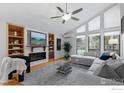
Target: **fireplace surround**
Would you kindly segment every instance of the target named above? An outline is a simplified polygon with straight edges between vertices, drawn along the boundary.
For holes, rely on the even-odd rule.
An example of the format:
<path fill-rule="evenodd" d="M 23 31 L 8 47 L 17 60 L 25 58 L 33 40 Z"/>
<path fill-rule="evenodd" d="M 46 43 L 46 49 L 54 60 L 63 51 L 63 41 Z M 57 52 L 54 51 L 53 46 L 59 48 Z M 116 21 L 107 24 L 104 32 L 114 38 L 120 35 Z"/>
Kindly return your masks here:
<path fill-rule="evenodd" d="M 31 63 L 32 62 L 34 61 L 46 59 L 46 52 L 38 52 L 34 53 L 30 53 L 29 55 Z"/>

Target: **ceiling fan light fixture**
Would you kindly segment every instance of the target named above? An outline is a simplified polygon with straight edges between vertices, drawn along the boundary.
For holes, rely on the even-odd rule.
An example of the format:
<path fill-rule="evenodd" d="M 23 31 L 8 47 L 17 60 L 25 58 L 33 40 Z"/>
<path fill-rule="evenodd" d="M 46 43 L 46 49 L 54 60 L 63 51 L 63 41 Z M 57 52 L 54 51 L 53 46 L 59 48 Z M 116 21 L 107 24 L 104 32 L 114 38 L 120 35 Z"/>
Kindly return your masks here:
<path fill-rule="evenodd" d="M 71 18 L 71 14 L 64 14 L 64 16 L 62 16 L 62 19 L 65 20 L 69 20 Z"/>
<path fill-rule="evenodd" d="M 60 16 L 49 17 L 52 19 L 55 18 L 61 18 L 62 20 L 63 25 L 66 21 L 67 21 L 71 19 L 75 21 L 79 21 L 79 19 L 75 17 L 71 16 L 74 15 L 82 11 L 83 9 L 84 8 L 80 8 L 72 12 L 68 12 L 67 6 L 67 2 L 66 5 L 66 11 L 64 11 L 61 7 L 57 7 L 57 9 L 63 14 Z"/>

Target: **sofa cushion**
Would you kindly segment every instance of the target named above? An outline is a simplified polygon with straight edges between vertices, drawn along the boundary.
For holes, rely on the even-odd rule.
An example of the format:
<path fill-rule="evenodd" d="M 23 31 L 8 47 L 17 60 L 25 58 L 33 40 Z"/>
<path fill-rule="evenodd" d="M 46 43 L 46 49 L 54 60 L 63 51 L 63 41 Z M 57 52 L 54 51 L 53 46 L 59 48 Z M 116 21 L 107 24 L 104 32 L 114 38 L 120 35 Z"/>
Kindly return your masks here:
<path fill-rule="evenodd" d="M 84 52 L 84 56 L 86 56 L 97 57 L 97 54 L 99 53 L 93 52 Z"/>
<path fill-rule="evenodd" d="M 114 60 L 110 62 L 107 62 L 107 66 L 108 64 L 109 66 L 110 67 L 114 70 L 121 66 L 123 63 L 124 65 L 124 63 L 116 61 L 117 60 Z"/>
<path fill-rule="evenodd" d="M 99 74 L 104 65 L 105 64 L 92 64 L 92 65 L 89 69 L 88 73 L 91 73 L 92 71 L 92 74 L 97 75 Z"/>
<path fill-rule="evenodd" d="M 115 72 L 121 77 L 119 78 L 124 78 L 124 64 L 120 65 L 117 69 L 116 67 Z"/>
<path fill-rule="evenodd" d="M 71 61 L 72 63 L 82 65 L 91 66 L 95 58 L 96 57 L 87 56 L 75 55 L 71 55 Z"/>
<path fill-rule="evenodd" d="M 98 76 L 103 77 L 109 79 L 115 80 L 119 80 L 120 78 L 118 74 L 111 68 L 106 64 L 107 65 L 104 65 L 99 74 L 98 75 Z"/>

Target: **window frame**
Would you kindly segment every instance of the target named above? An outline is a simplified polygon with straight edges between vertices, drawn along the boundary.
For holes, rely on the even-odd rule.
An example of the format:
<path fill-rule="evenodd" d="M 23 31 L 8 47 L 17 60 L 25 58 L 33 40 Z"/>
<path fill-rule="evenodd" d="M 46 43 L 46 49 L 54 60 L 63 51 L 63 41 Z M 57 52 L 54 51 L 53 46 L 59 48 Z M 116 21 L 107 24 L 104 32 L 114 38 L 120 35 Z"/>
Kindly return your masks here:
<path fill-rule="evenodd" d="M 84 36 L 85 40 L 87 36 L 84 34 L 82 35 L 77 35 L 76 38 L 76 54 L 80 55 L 77 53 L 77 36 Z M 86 49 L 87 51 L 87 47 L 86 45 Z"/>
<path fill-rule="evenodd" d="M 101 21 L 100 15 L 98 16 L 97 16 L 90 20 L 87 25 L 88 25 L 88 33 L 89 32 L 99 31 L 101 27 L 101 23 L 100 25 Z M 99 28 L 98 29 L 90 30 L 89 28 L 91 27 L 89 25 L 91 24 L 89 23 L 96 19 L 99 18 Z"/>
<path fill-rule="evenodd" d="M 101 48 L 101 35 L 99 33 L 99 48 L 97 49 L 90 49 L 90 43 L 89 45 L 90 41 L 89 36 L 88 37 L 88 51 L 91 50 L 95 51 L 93 50 L 99 50 L 100 52 Z M 91 33 L 90 35 L 92 35 Z"/>
<path fill-rule="evenodd" d="M 85 33 L 86 31 L 86 25 L 83 25 L 79 27 L 76 31 L 77 34 L 81 33 Z M 78 30 L 82 28 L 83 27 L 84 27 L 84 31 L 79 31 L 78 33 Z"/>
<path fill-rule="evenodd" d="M 120 36 L 121 38 L 120 34 L 118 34 L 119 38 L 119 44 L 118 42 L 119 48 L 120 49 L 114 51 L 118 51 L 118 52 L 120 56 L 120 50 L 121 46 L 120 43 L 121 45 Z M 108 51 L 108 50 L 108 49 L 105 49 L 105 34 L 104 37 L 104 51 Z M 110 48 L 109 51 L 111 51 L 111 50 Z M 113 51 L 114 50 L 112 50 L 112 51 Z"/>

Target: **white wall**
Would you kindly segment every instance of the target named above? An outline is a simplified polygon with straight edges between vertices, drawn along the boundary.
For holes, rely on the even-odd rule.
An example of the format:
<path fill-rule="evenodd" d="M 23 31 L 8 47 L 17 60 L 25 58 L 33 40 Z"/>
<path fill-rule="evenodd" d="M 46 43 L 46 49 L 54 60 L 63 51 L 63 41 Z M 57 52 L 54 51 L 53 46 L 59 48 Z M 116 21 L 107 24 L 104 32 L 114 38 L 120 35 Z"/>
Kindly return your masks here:
<path fill-rule="evenodd" d="M 62 47 L 63 43 L 63 39 L 62 35 L 60 35 L 56 34 L 55 37 L 55 41 L 54 39 L 55 43 L 55 48 L 54 46 L 55 50 L 55 59 L 57 59 L 63 57 L 63 51 Z M 58 51 L 57 48 L 57 38 L 61 39 L 61 50 Z"/>
<path fill-rule="evenodd" d="M 7 30 L 6 32 L 7 27 L 6 23 L 1 21 L 0 22 L 0 58 L 7 56 Z"/>

